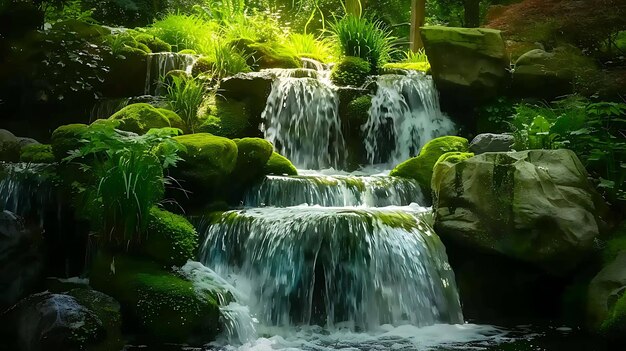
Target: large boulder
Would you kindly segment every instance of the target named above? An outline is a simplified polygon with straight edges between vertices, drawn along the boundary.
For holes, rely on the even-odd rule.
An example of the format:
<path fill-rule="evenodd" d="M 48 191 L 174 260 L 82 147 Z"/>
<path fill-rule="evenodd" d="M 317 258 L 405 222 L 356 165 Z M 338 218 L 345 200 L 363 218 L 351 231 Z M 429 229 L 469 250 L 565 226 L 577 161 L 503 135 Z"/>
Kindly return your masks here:
<path fill-rule="evenodd" d="M 23 222 L 15 215 L 8 211 L 2 211 L 0 215 L 0 310 L 13 304 L 43 284 L 44 257 L 41 233 L 37 231 L 26 229 Z"/>
<path fill-rule="evenodd" d="M 274 147 L 270 142 L 260 138 L 245 138 L 234 140 L 237 145 L 238 150 L 237 163 L 233 175 L 240 183 L 245 185 L 257 180 L 265 175 L 264 171 L 264 167 L 268 162 L 272 156 Z"/>
<path fill-rule="evenodd" d="M 298 175 L 296 167 L 292 164 L 290 160 L 274 151 L 264 168 L 264 173 L 272 175 L 282 175 L 293 176 Z"/>
<path fill-rule="evenodd" d="M 571 94 L 573 87 L 574 72 L 570 62 L 565 62 L 561 56 L 554 52 L 550 53 L 540 49 L 534 49 L 522 55 L 516 62 L 512 77 L 512 88 L 515 95 L 523 97 L 531 97 L 542 98 L 550 100 L 567 94 Z"/>
<path fill-rule="evenodd" d="M 179 123 L 182 121 L 179 116 L 172 112 L 163 113 L 161 109 L 156 108 L 150 104 L 142 103 L 129 105 L 112 115 L 109 119 L 119 121 L 118 129 L 125 131 L 141 134 L 146 134 L 151 128 L 164 128 L 172 126 L 170 119 L 175 114 L 174 121 L 175 126 L 179 126 Z"/>
<path fill-rule="evenodd" d="M 184 217 L 154 207 L 150 210 L 148 222 L 147 233 L 145 240 L 140 246 L 141 253 L 157 262 L 169 267 L 176 265 L 181 266 L 189 260 L 194 258 L 198 245 L 198 234 L 193 226 Z"/>
<path fill-rule="evenodd" d="M 438 234 L 444 239 L 474 250 L 501 254 L 517 260 L 537 265 L 552 273 L 562 273 L 571 269 L 592 249 L 594 239 L 598 236 L 601 222 L 597 215 L 603 210 L 603 205 L 587 178 L 587 172 L 575 154 L 569 150 L 531 150 L 519 152 L 481 154 L 458 163 L 440 162 L 435 168 L 432 179 L 432 187 L 434 199 L 435 225 Z"/>
<path fill-rule="evenodd" d="M 120 349 L 123 345 L 120 335 L 121 321 L 119 304 L 109 296 L 96 291 L 84 289 L 75 289 L 65 294 L 58 294 L 46 292 L 29 296 L 13 307 L 3 316 L 7 327 L 10 331 L 17 345 L 10 345 L 24 351 L 65 350 L 107 350 Z"/>
<path fill-rule="evenodd" d="M 466 104 L 474 104 L 476 100 L 483 100 L 497 95 L 506 83 L 509 77 L 509 60 L 500 31 L 491 29 L 479 28 L 462 28 L 435 26 L 422 27 L 421 34 L 431 67 L 433 78 L 444 102 L 448 100 L 460 101 Z"/>
<path fill-rule="evenodd" d="M 0 161 L 4 161 L 15 162 L 19 161 L 21 147 L 18 138 L 9 131 L 4 129 L 0 129 Z"/>
<path fill-rule="evenodd" d="M 515 141 L 513 135 L 507 134 L 500 134 L 484 133 L 476 136 L 471 142 L 469 146 L 470 151 L 476 154 L 480 154 L 488 152 L 504 152 L 511 151 Z"/>

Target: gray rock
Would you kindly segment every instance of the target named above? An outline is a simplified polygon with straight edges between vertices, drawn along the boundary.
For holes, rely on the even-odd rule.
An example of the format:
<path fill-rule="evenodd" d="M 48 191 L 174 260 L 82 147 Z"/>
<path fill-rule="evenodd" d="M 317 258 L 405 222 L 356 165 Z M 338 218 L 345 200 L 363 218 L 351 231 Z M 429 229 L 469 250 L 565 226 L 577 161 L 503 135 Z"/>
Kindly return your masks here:
<path fill-rule="evenodd" d="M 626 251 L 622 251 L 614 260 L 614 261 L 603 268 L 593 279 L 588 287 L 587 302 L 587 320 L 590 327 L 597 330 L 607 318 L 610 311 L 618 299 L 626 293 Z"/>
<path fill-rule="evenodd" d="M 36 144 L 41 144 L 36 140 L 31 138 L 25 137 L 18 137 L 17 140 L 21 148 L 23 148 L 26 146 Z"/>
<path fill-rule="evenodd" d="M 0 310 L 13 304 L 29 293 L 36 287 L 42 283 L 42 279 L 44 260 L 40 233 L 35 230 L 26 230 L 21 220 L 14 214 L 8 211 L 0 212 Z"/>
<path fill-rule="evenodd" d="M 458 163 L 440 162 L 435 168 L 432 180 L 436 231 L 443 239 L 450 240 L 471 250 L 498 253 L 517 260 L 537 265 L 552 273 L 563 273 L 575 267 L 592 249 L 594 239 L 598 236 L 601 223 L 599 216 L 604 208 L 600 197 L 589 183 L 587 172 L 575 154 L 569 150 L 532 150 L 519 152 L 499 153 L 485 153 Z"/>
<path fill-rule="evenodd" d="M 526 53 L 519 57 L 515 64 L 515 68 L 512 75 L 512 88 L 514 93 L 519 96 L 526 97 L 533 97 L 549 99 L 572 93 L 574 73 L 571 67 L 571 62 L 566 61 L 558 55 L 559 51 L 558 49 L 551 53 L 545 51 L 540 49 L 535 49 Z"/>
<path fill-rule="evenodd" d="M 482 154 L 488 152 L 506 152 L 511 151 L 514 143 L 514 138 L 512 135 L 504 134 L 500 134 L 484 133 L 476 136 L 471 142 L 469 147 L 470 151 L 477 155 Z"/>

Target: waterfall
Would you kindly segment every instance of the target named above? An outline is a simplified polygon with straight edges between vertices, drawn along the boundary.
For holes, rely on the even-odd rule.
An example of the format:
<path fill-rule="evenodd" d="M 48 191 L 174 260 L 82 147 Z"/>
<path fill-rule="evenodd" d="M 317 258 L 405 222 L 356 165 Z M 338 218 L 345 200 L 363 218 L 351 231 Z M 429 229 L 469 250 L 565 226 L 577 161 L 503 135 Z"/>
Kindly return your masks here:
<path fill-rule="evenodd" d="M 245 195 L 244 205 L 251 207 L 271 206 L 284 207 L 304 204 L 326 206 L 356 206 L 381 207 L 395 205 L 402 206 L 424 202 L 419 184 L 414 180 L 396 177 L 380 176 L 370 176 L 360 177 L 340 175 L 328 176 L 318 175 L 314 176 L 297 176 L 293 177 L 269 176 L 259 184 L 251 188 Z"/>
<path fill-rule="evenodd" d="M 167 73 L 173 70 L 183 70 L 190 74 L 193 65 L 199 56 L 188 54 L 183 54 L 168 52 L 164 52 L 162 53 L 158 53 L 148 54 L 147 59 L 147 69 L 144 93 L 147 95 L 160 95 L 162 92 L 160 88 L 160 83 Z"/>
<path fill-rule="evenodd" d="M 53 165 L 47 164 L 15 163 L 0 163 L 0 210 L 8 210 L 22 217 L 29 215 L 37 215 L 43 223 L 44 211 L 56 201 L 55 192 L 56 176 L 53 170 Z"/>
<path fill-rule="evenodd" d="M 419 72 L 408 71 L 406 75 L 380 75 L 377 81 L 377 92 L 373 98 L 368 121 L 361 127 L 366 136 L 365 143 L 368 159 L 371 164 L 382 163 L 397 164 L 417 155 L 422 146 L 431 139 L 444 135 L 451 134 L 454 130 L 454 126 L 451 120 L 441 112 L 439 102 L 438 94 L 431 77 Z"/>
<path fill-rule="evenodd" d="M 442 323 L 462 323 L 462 316 L 453 273 L 449 266 L 443 245 L 427 223 L 420 217 L 423 210 L 418 207 L 361 208 L 345 208 L 297 206 L 285 208 L 260 208 L 230 211 L 215 216 L 206 230 L 200 257 L 205 264 L 211 264 L 221 276 L 234 272 L 253 281 L 257 289 L 252 295 L 258 299 L 252 304 L 265 324 L 279 326 L 308 324 L 321 321 L 331 329 L 339 323 L 347 323 L 355 330 L 370 330 L 385 324 L 409 323 L 418 327 Z"/>
<path fill-rule="evenodd" d="M 278 74 L 272 85 L 272 89 L 267 101 L 267 105 L 262 115 L 263 123 L 261 127 L 266 139 L 274 144 L 278 152 L 290 159 L 295 165 L 303 168 L 316 169 L 332 167 L 339 168 L 343 166 L 346 155 L 345 150 L 345 145 L 338 113 L 338 95 L 327 79 L 323 79 L 292 76 L 304 70 L 275 70 Z"/>

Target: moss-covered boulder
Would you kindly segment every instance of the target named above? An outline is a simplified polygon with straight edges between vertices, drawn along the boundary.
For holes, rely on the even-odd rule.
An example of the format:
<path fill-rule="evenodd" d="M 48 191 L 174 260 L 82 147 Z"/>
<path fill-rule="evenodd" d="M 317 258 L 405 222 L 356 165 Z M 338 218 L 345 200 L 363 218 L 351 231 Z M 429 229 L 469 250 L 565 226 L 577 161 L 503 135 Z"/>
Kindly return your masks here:
<path fill-rule="evenodd" d="M 274 151 L 264 168 L 264 173 L 271 175 L 283 175 L 294 176 L 298 174 L 297 170 L 290 160 Z"/>
<path fill-rule="evenodd" d="M 197 77 L 203 74 L 211 73 L 216 67 L 216 62 L 211 58 L 206 56 L 202 56 L 196 61 L 192 67 L 191 73 L 193 77 Z"/>
<path fill-rule="evenodd" d="M 120 122 L 118 129 L 139 134 L 144 134 L 153 128 L 163 128 L 171 126 L 169 119 L 158 109 L 151 105 L 146 103 L 130 104 L 112 115 L 108 120 L 116 120 Z"/>
<path fill-rule="evenodd" d="M 436 231 L 443 239 L 469 250 L 507 256 L 513 260 L 534 265 L 554 274 L 563 274 L 571 270 L 591 252 L 602 225 L 603 202 L 588 180 L 588 174 L 576 155 L 571 150 L 531 150 L 522 152 L 486 153 L 455 163 L 442 161 L 436 168 L 432 186 Z"/>
<path fill-rule="evenodd" d="M 55 162 L 55 157 L 52 151 L 51 145 L 41 144 L 29 144 L 21 149 L 20 162 L 39 163 L 51 163 Z"/>
<path fill-rule="evenodd" d="M 425 190 L 431 189 L 431 180 L 433 173 L 433 168 L 441 156 L 450 152 L 469 152 L 469 143 L 467 139 L 454 136 L 444 136 L 430 141 L 423 147 L 418 156 L 410 159 L 400 164 L 393 169 L 390 175 L 414 179 L 418 181 L 421 187 Z"/>
<path fill-rule="evenodd" d="M 248 39 L 239 39 L 231 42 L 230 44 L 236 49 L 243 53 L 248 57 L 247 64 L 255 70 L 274 68 L 301 68 L 303 63 L 295 56 L 294 56 L 278 43 L 264 43 L 258 42 Z"/>
<path fill-rule="evenodd" d="M 148 47 L 152 53 L 167 52 L 171 52 L 172 50 L 171 45 L 153 35 L 145 33 L 141 33 L 143 34 L 136 35 L 135 38 L 138 43 L 141 43 Z"/>
<path fill-rule="evenodd" d="M 92 265 L 90 283 L 93 287 L 115 298 L 121 304 L 123 320 L 126 328 L 142 335 L 148 340 L 155 341 L 198 344 L 212 340 L 218 332 L 220 315 L 217 298 L 214 294 L 199 290 L 192 282 L 176 274 L 169 272 L 156 263 L 123 255 L 111 256 L 102 252 L 97 255 Z"/>
<path fill-rule="evenodd" d="M 509 79 L 509 59 L 505 49 L 505 44 L 500 31 L 491 29 L 479 28 L 461 28 L 437 26 L 427 26 L 420 31 L 431 67 L 432 76 L 441 95 L 443 100 L 452 100 L 474 104 L 474 99 L 478 101 L 496 96 Z"/>
<path fill-rule="evenodd" d="M 371 65 L 366 61 L 357 57 L 345 57 L 342 61 L 338 63 L 333 67 L 330 78 L 333 83 L 338 86 L 352 86 L 359 87 L 364 84 L 371 72 Z"/>
<path fill-rule="evenodd" d="M 433 171 L 439 163 L 443 162 L 456 163 L 460 162 L 475 156 L 473 153 L 467 152 L 448 152 L 439 157 L 439 158 L 435 164 L 434 168 L 433 166 Z"/>
<path fill-rule="evenodd" d="M 183 131 L 183 133 L 184 133 L 188 132 L 188 129 L 185 123 L 181 117 L 175 112 L 171 110 L 163 108 L 157 108 L 157 111 L 163 114 L 166 118 L 170 124 L 171 128 L 177 128 Z"/>
<path fill-rule="evenodd" d="M 198 235 L 194 227 L 183 217 L 154 207 L 150 210 L 147 231 L 145 240 L 140 246 L 141 253 L 157 262 L 165 265 L 169 267 L 174 266 L 182 266 L 189 260 L 194 258 L 198 244 Z"/>
<path fill-rule="evenodd" d="M 206 133 L 198 133 L 180 136 L 172 138 L 184 146 L 187 150 L 179 154 L 183 161 L 178 163 L 176 168 L 172 170 L 172 175 L 180 182 L 182 187 L 193 192 L 213 191 L 226 181 L 235 168 L 237 161 L 238 150 L 235 142 L 229 139 Z"/>
<path fill-rule="evenodd" d="M 229 138 L 239 138 L 256 135 L 253 129 L 258 129 L 258 125 L 253 126 L 250 121 L 250 113 L 246 102 L 233 99 L 226 99 L 219 96 L 208 98 L 200 110 L 200 116 L 201 123 L 196 129 L 197 132 L 209 133 Z"/>
<path fill-rule="evenodd" d="M 19 139 L 9 131 L 4 129 L 0 129 L 0 161 L 17 162 L 20 158 L 20 152 L 21 148 L 19 143 Z"/>
<path fill-rule="evenodd" d="M 82 146 L 82 140 L 84 133 L 88 130 L 88 126 L 84 124 L 71 124 L 58 127 L 52 134 L 51 139 L 51 145 L 52 151 L 56 160 L 60 161 L 67 157 L 70 151 L 78 149 Z"/>
<path fill-rule="evenodd" d="M 237 145 L 238 150 L 238 154 L 236 166 L 233 175 L 237 179 L 243 184 L 247 184 L 265 175 L 264 168 L 273 154 L 273 145 L 269 142 L 260 138 L 244 138 L 234 140 Z"/>

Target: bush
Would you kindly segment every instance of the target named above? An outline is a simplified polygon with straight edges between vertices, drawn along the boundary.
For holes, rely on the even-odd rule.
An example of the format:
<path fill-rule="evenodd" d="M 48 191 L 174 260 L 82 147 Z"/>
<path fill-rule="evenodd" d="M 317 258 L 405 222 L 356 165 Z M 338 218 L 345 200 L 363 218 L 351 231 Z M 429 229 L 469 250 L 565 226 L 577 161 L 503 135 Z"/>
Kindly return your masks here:
<path fill-rule="evenodd" d="M 366 18 L 347 15 L 343 18 L 331 25 L 331 30 L 341 49 L 343 55 L 348 56 L 358 57 L 369 62 L 372 73 L 376 73 L 390 58 L 394 50 L 392 44 L 394 39 L 391 35 L 389 31 L 384 28 L 381 22 L 376 21 L 372 21 Z"/>
<path fill-rule="evenodd" d="M 365 83 L 371 71 L 371 65 L 366 61 L 357 57 L 345 57 L 342 61 L 334 66 L 331 75 L 331 80 L 335 85 L 342 86 L 351 86 L 360 87 Z"/>
<path fill-rule="evenodd" d="M 170 14 L 160 20 L 155 22 L 149 32 L 158 38 L 171 45 L 175 51 L 190 49 L 202 54 L 208 53 L 217 37 L 219 26 L 215 23 L 205 21 L 201 17 L 194 15 L 174 14 Z"/>
<path fill-rule="evenodd" d="M 70 151 L 78 150 L 82 145 L 83 136 L 88 131 L 88 126 L 84 124 L 71 124 L 58 127 L 52 134 L 51 139 L 51 148 L 56 160 L 60 161 L 69 156 Z"/>

